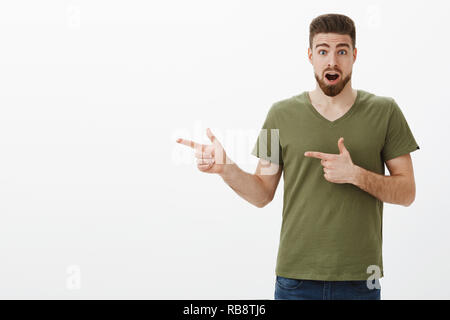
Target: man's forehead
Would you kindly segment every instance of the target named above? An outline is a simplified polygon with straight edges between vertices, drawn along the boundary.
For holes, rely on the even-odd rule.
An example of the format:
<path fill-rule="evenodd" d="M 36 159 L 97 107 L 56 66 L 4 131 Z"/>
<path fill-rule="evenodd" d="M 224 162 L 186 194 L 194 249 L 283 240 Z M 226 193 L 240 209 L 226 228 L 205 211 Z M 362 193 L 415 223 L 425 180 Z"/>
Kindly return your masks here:
<path fill-rule="evenodd" d="M 313 45 L 314 47 L 318 44 L 324 43 L 334 47 L 338 44 L 345 43 L 346 43 L 351 46 L 352 42 L 351 41 L 351 37 L 348 35 L 344 35 L 332 33 L 322 33 L 315 35 L 313 39 Z"/>

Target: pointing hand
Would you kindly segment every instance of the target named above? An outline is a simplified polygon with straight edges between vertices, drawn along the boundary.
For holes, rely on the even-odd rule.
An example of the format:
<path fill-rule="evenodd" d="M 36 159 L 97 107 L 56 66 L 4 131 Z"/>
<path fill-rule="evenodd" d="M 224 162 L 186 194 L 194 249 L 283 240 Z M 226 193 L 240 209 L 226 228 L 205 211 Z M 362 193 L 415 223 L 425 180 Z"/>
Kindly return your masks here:
<path fill-rule="evenodd" d="M 212 133 L 209 127 L 206 132 L 208 136 L 212 143 L 208 145 L 202 144 L 197 143 L 190 140 L 179 138 L 175 141 L 184 145 L 189 146 L 195 150 L 195 156 L 197 159 L 197 166 L 200 171 L 207 173 L 217 173 L 219 174 L 223 172 L 225 164 L 233 164 L 232 160 L 228 158 L 224 149 L 222 145 Z"/>
<path fill-rule="evenodd" d="M 356 167 L 353 163 L 349 152 L 344 145 L 344 139 L 342 136 L 338 141 L 339 154 L 332 154 L 319 152 L 309 151 L 305 152 L 305 156 L 314 158 L 321 159 L 321 164 L 323 167 L 324 175 L 325 179 L 331 182 L 336 183 L 352 183 L 353 180 L 356 173 Z"/>

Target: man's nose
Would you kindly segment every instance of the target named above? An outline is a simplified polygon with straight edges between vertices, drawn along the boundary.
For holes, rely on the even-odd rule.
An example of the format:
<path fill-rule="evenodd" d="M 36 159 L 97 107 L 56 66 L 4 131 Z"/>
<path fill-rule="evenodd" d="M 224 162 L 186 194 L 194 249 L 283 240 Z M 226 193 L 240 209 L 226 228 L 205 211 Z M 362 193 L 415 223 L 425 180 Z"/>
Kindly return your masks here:
<path fill-rule="evenodd" d="M 336 59 L 335 57 L 331 57 L 328 63 L 328 67 L 332 69 L 335 69 L 337 66 Z"/>
<path fill-rule="evenodd" d="M 337 59 L 335 55 L 331 54 L 330 53 L 329 58 L 328 67 L 334 69 L 337 65 Z"/>

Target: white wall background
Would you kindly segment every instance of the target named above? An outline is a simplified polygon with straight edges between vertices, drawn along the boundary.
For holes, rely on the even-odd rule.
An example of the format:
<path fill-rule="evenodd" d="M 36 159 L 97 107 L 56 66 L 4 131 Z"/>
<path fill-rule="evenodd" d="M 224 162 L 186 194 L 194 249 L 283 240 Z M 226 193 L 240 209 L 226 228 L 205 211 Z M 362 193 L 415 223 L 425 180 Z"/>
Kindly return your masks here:
<path fill-rule="evenodd" d="M 247 299 L 273 299 L 275 268 L 281 222 L 283 184 L 281 180 L 274 202 L 260 210 L 239 197 L 219 176 L 198 172 L 192 150 L 175 142 L 178 136 L 209 144 L 205 129 L 210 126 L 233 160 L 243 169 L 253 173 L 258 159 L 249 154 L 271 103 L 316 87 L 312 68 L 307 59 L 309 22 L 320 13 L 344 13 L 356 21 L 358 57 L 353 69 L 353 87 L 397 99 L 421 148 L 412 154 L 417 188 L 416 200 L 410 208 L 385 204 L 384 229 L 384 258 L 385 276 L 382 280 L 382 299 L 450 299 L 450 232 L 448 147 L 449 135 L 449 4 L 445 1 L 240 1 L 53 0 L 0 2 L 0 298 L 46 298 Z"/>

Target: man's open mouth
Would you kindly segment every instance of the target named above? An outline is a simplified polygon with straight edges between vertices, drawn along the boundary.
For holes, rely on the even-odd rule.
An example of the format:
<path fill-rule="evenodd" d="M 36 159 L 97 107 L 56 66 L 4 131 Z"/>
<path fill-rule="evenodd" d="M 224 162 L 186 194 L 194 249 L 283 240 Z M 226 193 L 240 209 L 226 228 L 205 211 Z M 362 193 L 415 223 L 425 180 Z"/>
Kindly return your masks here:
<path fill-rule="evenodd" d="M 339 74 L 337 73 L 328 73 L 324 76 L 330 81 L 333 81 L 339 78 Z"/>

